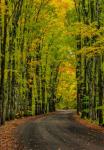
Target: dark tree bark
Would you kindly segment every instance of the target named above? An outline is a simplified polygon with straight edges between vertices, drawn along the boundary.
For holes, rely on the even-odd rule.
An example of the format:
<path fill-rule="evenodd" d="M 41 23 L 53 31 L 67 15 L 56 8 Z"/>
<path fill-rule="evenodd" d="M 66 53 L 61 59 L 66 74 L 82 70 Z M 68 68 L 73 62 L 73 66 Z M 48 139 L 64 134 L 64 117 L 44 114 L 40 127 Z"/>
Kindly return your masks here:
<path fill-rule="evenodd" d="M 5 67 L 5 57 L 6 45 L 7 31 L 7 20 L 8 18 L 7 13 L 7 9 L 5 10 L 4 19 L 4 28 L 3 26 L 4 30 L 3 37 L 3 41 L 1 45 L 1 56 L 2 54 L 1 61 L 1 74 L 0 89 L 0 94 L 1 108 L 0 112 L 1 124 L 4 124 L 5 120 L 5 110 L 6 112 L 5 108 L 6 110 L 5 104 L 6 106 L 5 101 L 5 96 L 4 98 L 5 93 L 4 88 L 4 79 L 5 73 L 4 75 Z M 5 0 L 5 5 L 7 8 L 7 1 Z"/>

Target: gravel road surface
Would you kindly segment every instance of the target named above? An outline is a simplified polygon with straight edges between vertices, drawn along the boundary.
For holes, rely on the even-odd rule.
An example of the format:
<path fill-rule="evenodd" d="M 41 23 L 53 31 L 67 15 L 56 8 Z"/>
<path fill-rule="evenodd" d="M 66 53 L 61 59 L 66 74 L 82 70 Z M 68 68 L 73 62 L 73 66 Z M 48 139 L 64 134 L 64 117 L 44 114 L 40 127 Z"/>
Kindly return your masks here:
<path fill-rule="evenodd" d="M 104 150 L 104 135 L 103 133 L 99 133 L 84 126 L 75 121 L 73 117 L 74 112 L 72 111 L 60 111 L 55 114 L 44 117 L 40 119 L 34 120 L 32 120 L 24 124 L 19 126 L 16 131 L 18 134 L 18 141 L 20 142 L 21 148 L 18 149 L 25 150 Z"/>

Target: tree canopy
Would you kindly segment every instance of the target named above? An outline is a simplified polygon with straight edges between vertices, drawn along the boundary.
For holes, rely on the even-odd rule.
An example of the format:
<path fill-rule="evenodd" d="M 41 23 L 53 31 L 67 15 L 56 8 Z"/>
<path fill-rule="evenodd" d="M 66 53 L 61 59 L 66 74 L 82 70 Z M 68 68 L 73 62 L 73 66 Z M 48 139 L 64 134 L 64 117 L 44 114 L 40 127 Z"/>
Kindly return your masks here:
<path fill-rule="evenodd" d="M 103 13 L 104 4 L 103 0 L 28 0 L 0 0 L 0 124 L 3 124 L 7 120 L 8 120 L 24 116 L 33 115 L 44 114 L 55 110 L 55 108 L 77 108 L 77 112 L 84 118 L 89 118 L 100 123 L 100 125 L 103 125 L 104 115 L 104 55 L 103 57 L 104 41 L 103 35 L 104 29 L 104 11 Z"/>

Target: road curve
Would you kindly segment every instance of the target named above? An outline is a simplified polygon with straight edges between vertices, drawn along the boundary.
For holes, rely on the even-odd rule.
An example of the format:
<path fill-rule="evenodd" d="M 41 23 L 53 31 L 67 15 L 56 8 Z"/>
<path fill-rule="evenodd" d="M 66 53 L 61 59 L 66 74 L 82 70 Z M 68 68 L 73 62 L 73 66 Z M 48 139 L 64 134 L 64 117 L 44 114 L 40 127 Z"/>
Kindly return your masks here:
<path fill-rule="evenodd" d="M 19 150 L 104 150 L 104 134 L 99 133 L 88 128 L 76 122 L 73 118 L 73 112 L 69 111 L 61 111 L 57 113 L 56 114 L 50 115 L 40 119 L 34 120 L 32 120 L 18 127 L 16 131 L 18 134 L 18 140 L 21 145 L 21 149 L 20 147 Z"/>

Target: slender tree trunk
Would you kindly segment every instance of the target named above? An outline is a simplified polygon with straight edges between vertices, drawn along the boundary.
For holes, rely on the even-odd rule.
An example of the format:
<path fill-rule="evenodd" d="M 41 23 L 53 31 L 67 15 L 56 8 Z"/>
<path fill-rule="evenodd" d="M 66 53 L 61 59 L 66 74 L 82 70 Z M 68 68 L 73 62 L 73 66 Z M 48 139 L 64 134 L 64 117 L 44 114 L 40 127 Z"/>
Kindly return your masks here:
<path fill-rule="evenodd" d="M 5 108 L 6 110 L 5 103 L 4 93 L 5 95 L 4 91 L 5 93 L 4 88 L 4 81 L 5 71 L 4 73 L 5 69 L 5 57 L 6 45 L 7 31 L 7 9 L 5 10 L 4 19 L 4 28 L 3 32 L 4 30 L 3 37 L 3 43 L 1 47 L 1 55 L 2 53 L 1 62 L 1 76 L 0 91 L 0 98 L 2 102 L 1 101 L 2 106 L 1 113 L 1 124 L 4 124 L 5 120 L 5 110 L 6 112 Z M 7 1 L 5 0 L 5 5 L 7 8 Z"/>

